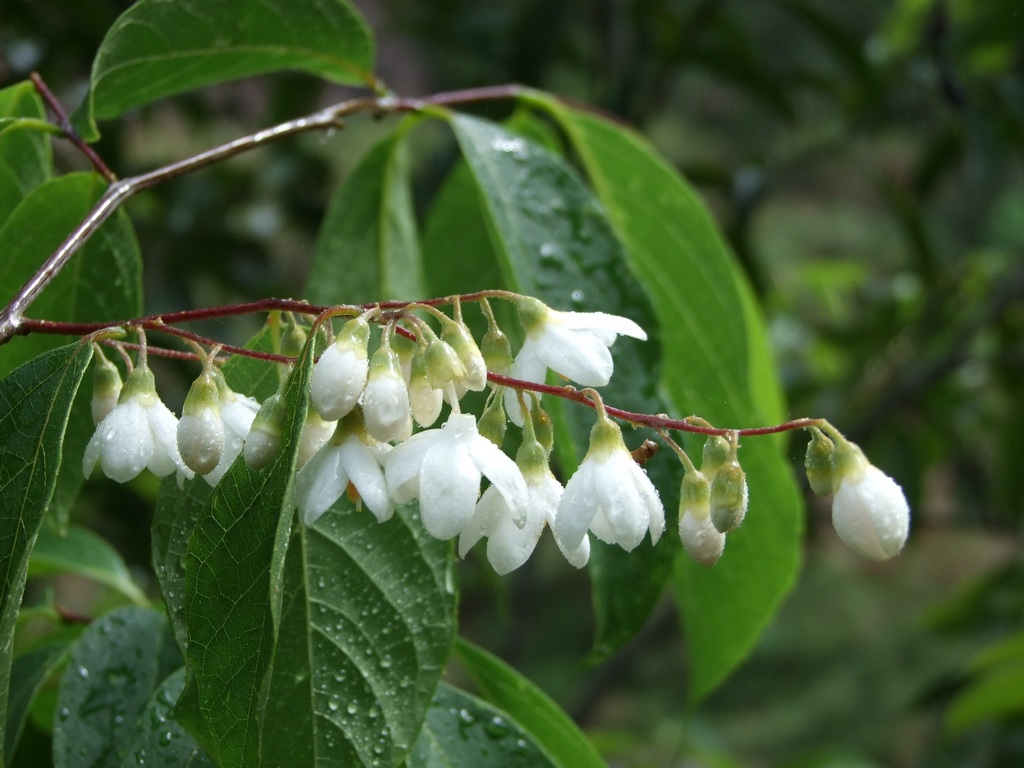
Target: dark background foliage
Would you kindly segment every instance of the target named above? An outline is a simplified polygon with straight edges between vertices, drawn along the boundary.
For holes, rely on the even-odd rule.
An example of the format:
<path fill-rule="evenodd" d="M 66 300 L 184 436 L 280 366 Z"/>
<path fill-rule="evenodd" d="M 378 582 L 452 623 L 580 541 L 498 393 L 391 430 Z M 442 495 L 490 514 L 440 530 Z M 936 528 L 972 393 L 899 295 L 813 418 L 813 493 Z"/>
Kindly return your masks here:
<path fill-rule="evenodd" d="M 595 105 L 638 127 L 700 189 L 764 304 L 792 415 L 827 416 L 905 486 L 915 514 L 908 552 L 885 567 L 859 562 L 836 545 L 824 507 L 810 498 L 805 571 L 793 595 L 751 661 L 697 712 L 685 712 L 678 633 L 668 604 L 623 652 L 597 670 L 583 667 L 590 621 L 586 582 L 546 552 L 514 577 L 500 580 L 474 559 L 463 567 L 462 633 L 483 640 L 557 696 L 610 754 L 623 754 L 631 764 L 668 765 L 689 752 L 714 765 L 1019 765 L 1024 758 L 1021 696 L 981 694 L 984 706 L 963 716 L 964 701 L 1004 664 L 1022 664 L 1019 654 L 972 669 L 975 655 L 1020 630 L 1024 590 L 1019 538 L 1024 492 L 1024 412 L 1019 397 L 1024 370 L 1024 9 L 1017 0 L 830 3 L 823 0 L 664 0 L 477 3 L 470 0 L 357 2 L 381 38 L 380 75 L 402 95 L 515 81 Z M 149 191 L 130 205 L 145 255 L 148 312 L 298 293 L 329 191 L 378 132 L 365 121 L 330 139 L 303 136 Z M 105 126 L 99 152 L 122 176 L 141 171 L 343 97 L 343 90 L 295 75 L 243 81 L 171 100 Z M 101 0 L 5 2 L 0 29 L 0 86 L 38 70 L 70 107 L 82 98 L 93 53 L 111 22 L 128 4 Z M 156 491 L 140 482 L 128 489 L 91 490 L 89 516 L 140 567 L 147 559 L 148 520 L 124 514 Z M 418 136 L 417 191 L 424 210 L 454 151 L 448 138 L 428 130 Z M 83 167 L 70 147 L 58 145 L 59 167 Z"/>

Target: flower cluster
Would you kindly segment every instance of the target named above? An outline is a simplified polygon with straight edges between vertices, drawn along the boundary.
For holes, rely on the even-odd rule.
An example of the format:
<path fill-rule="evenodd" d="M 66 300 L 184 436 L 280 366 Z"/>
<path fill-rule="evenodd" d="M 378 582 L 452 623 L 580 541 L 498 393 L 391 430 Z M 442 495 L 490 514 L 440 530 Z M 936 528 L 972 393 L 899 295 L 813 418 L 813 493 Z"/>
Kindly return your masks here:
<path fill-rule="evenodd" d="M 485 298 L 481 303 L 489 327 L 479 346 L 463 321 L 458 299 L 451 318 L 433 306 L 411 304 L 394 312 L 373 308 L 346 319 L 334 336 L 329 312 L 314 327 L 326 332 L 328 342 L 310 374 L 309 409 L 296 445 L 296 503 L 303 522 L 311 526 L 344 495 L 384 523 L 398 506 L 417 499 L 424 528 L 437 539 L 457 539 L 461 557 L 485 537 L 487 559 L 501 575 L 522 566 L 548 527 L 565 558 L 576 568 L 588 563 L 593 537 L 631 552 L 647 537 L 656 545 L 666 526 L 665 508 L 638 455 L 629 453 L 620 430 L 594 389 L 581 391 L 598 412 L 588 451 L 564 487 L 550 466 L 554 430 L 535 392 L 553 390 L 544 385 L 549 370 L 575 383 L 598 387 L 609 382 L 613 366 L 610 348 L 620 334 L 643 340 L 646 333 L 631 320 L 603 313 L 559 312 L 529 297 L 514 297 L 526 339 L 515 357 Z M 106 476 L 125 483 L 147 468 L 160 477 L 176 471 L 179 483 L 197 474 L 215 485 L 241 455 L 252 470 L 268 464 L 280 448 L 286 404 L 281 390 L 261 404 L 232 390 L 214 363 L 218 349 L 202 354 L 203 370 L 190 389 L 179 421 L 158 397 L 143 340 L 138 362 L 122 384 L 118 369 L 98 353 L 94 382 L 93 415 L 98 427 L 86 450 L 82 468 L 88 476 L 98 462 Z M 834 522 L 841 539 L 867 557 L 888 557 L 900 550 L 907 534 L 908 509 L 898 486 L 867 463 L 858 449 L 837 436 L 835 443 L 816 428 L 808 454 L 808 474 L 816 491 L 835 492 Z M 739 433 L 714 430 L 709 427 L 699 470 L 664 430 L 661 437 L 677 452 L 686 472 L 680 492 L 678 531 L 685 549 L 698 562 L 710 566 L 722 556 L 726 535 L 742 524 L 748 505 L 747 481 L 737 458 Z M 480 418 L 460 410 L 463 395 L 489 388 Z M 523 429 L 515 460 L 500 449 L 509 420 Z M 293 326 L 293 346 L 306 337 Z M 447 403 L 447 418 L 435 427 Z"/>

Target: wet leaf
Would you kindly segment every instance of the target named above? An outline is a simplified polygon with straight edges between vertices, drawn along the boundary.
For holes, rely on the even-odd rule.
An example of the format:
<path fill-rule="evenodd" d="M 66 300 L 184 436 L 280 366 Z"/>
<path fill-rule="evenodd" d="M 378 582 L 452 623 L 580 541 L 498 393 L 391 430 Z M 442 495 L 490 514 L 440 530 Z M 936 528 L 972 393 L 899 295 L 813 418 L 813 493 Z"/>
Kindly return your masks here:
<path fill-rule="evenodd" d="M 140 714 L 126 754 L 120 768 L 214 768 L 215 764 L 198 746 L 188 732 L 173 719 L 173 708 L 184 687 L 185 672 L 183 668 L 169 675 L 153 693 Z"/>
<path fill-rule="evenodd" d="M 11 670 L 5 741 L 4 747 L 5 765 L 10 765 L 23 729 L 29 717 L 30 709 L 38 691 L 63 663 L 69 655 L 72 644 L 67 640 L 44 644 L 32 649 L 15 658 Z"/>

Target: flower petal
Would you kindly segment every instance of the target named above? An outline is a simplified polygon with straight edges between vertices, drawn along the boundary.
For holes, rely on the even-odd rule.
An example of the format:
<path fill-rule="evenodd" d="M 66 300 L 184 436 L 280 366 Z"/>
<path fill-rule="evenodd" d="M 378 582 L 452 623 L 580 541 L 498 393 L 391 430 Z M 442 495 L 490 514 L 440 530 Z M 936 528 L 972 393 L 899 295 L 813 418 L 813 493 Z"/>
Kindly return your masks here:
<path fill-rule="evenodd" d="M 315 454 L 297 474 L 295 490 L 297 506 L 303 517 L 304 524 L 311 525 L 340 498 L 347 485 L 348 479 L 344 474 L 340 465 L 340 449 L 335 446 L 327 446 Z"/>
<path fill-rule="evenodd" d="M 459 534 L 472 515 L 480 490 L 481 473 L 471 458 L 468 442 L 446 436 L 434 444 L 425 454 L 420 475 L 420 511 L 425 528 L 434 537 L 443 540 L 449 539 Z"/>
<path fill-rule="evenodd" d="M 155 440 L 147 418 L 144 407 L 132 397 L 122 403 L 119 403 L 98 427 L 101 446 L 100 461 L 104 474 L 111 479 L 123 483 L 137 476 L 146 466 L 155 448 Z"/>
<path fill-rule="evenodd" d="M 341 466 L 357 490 L 362 501 L 379 522 L 385 522 L 394 514 L 394 504 L 388 492 L 382 468 L 369 448 L 356 437 L 351 437 L 343 443 L 339 450 Z"/>
<path fill-rule="evenodd" d="M 194 477 L 194 472 L 185 466 L 178 451 L 177 440 L 177 426 L 178 420 L 162 401 L 158 400 L 145 408 L 149 425 L 155 440 L 155 446 L 146 465 L 154 475 L 161 477 L 169 474 L 178 469 L 188 478 Z"/>
<path fill-rule="evenodd" d="M 509 509 L 509 514 L 516 525 L 520 527 L 525 523 L 526 509 L 528 501 L 528 490 L 521 471 L 515 462 L 490 441 L 475 432 L 470 443 L 468 453 L 477 468 L 504 497 Z"/>
<path fill-rule="evenodd" d="M 491 486 L 482 495 L 475 507 L 472 515 L 460 533 L 458 549 L 460 558 L 464 558 L 471 548 L 482 538 L 488 535 L 496 523 L 503 515 L 507 515 L 507 505 L 503 497 L 495 486 Z"/>
<path fill-rule="evenodd" d="M 441 436 L 441 429 L 432 429 L 418 433 L 396 447 L 388 453 L 384 463 L 385 475 L 388 491 L 397 504 L 405 504 L 418 496 L 420 491 L 420 478 L 423 460 L 427 452 Z"/>
<path fill-rule="evenodd" d="M 537 342 L 528 336 L 515 359 L 509 374 L 512 378 L 537 383 L 545 383 L 547 367 L 537 353 Z M 516 425 L 522 427 L 524 422 L 516 390 L 509 388 L 504 393 L 504 405 L 507 416 Z"/>
<path fill-rule="evenodd" d="M 569 312 L 558 312 L 558 319 L 564 327 L 574 330 L 588 330 L 597 334 L 611 334 L 612 338 L 607 344 L 611 344 L 615 335 L 623 335 L 642 340 L 649 338 L 643 328 L 633 321 L 624 317 L 602 312 Z"/>
<path fill-rule="evenodd" d="M 549 368 L 570 379 L 586 386 L 603 386 L 608 383 L 613 371 L 613 361 L 606 343 L 596 335 L 583 331 L 577 331 L 554 325 L 548 325 L 538 344 L 538 355 Z"/>
<path fill-rule="evenodd" d="M 569 480 L 561 497 L 552 530 L 563 548 L 570 551 L 575 550 L 581 543 L 593 519 L 598 506 L 598 500 L 595 492 L 594 473 L 595 461 L 585 459 L 576 472 Z"/>
<path fill-rule="evenodd" d="M 487 557 L 496 573 L 504 575 L 518 568 L 526 562 L 534 550 L 543 530 L 545 521 L 543 512 L 537 509 L 528 514 L 526 524 L 521 528 L 514 523 L 510 515 L 504 515 L 499 518 L 488 536 Z"/>

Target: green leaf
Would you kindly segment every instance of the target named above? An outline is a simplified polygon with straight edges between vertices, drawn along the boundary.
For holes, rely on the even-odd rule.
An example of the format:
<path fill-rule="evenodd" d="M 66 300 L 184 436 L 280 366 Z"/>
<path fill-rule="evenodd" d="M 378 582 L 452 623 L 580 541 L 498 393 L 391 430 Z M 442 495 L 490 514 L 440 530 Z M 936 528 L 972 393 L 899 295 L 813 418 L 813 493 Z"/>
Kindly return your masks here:
<path fill-rule="evenodd" d="M 90 322 L 119 321 L 139 316 L 142 311 L 141 256 L 130 221 L 123 212 L 118 212 L 100 228 L 31 305 L 28 315 L 53 321 Z M 47 181 L 31 190 L 0 228 L 0 305 L 6 304 L 62 241 L 85 217 L 104 190 L 104 183 L 94 174 L 76 173 Z M 68 512 L 84 479 L 80 459 L 94 428 L 87 396 L 74 406 L 66 434 L 66 450 L 75 460 L 63 463 L 52 506 L 58 530 L 66 529 Z M 16 336 L 0 347 L 0 378 L 17 366 L 62 343 L 61 336 L 34 334 L 27 336 Z"/>
<path fill-rule="evenodd" d="M 4 750 L 4 765 L 10 765 L 16 750 L 19 739 L 29 716 L 32 703 L 40 689 L 68 657 L 72 646 L 70 641 L 65 640 L 39 646 L 15 658 L 11 670 Z"/>
<path fill-rule="evenodd" d="M 185 683 L 185 670 L 182 668 L 169 675 L 153 693 L 138 717 L 134 732 L 120 768 L 132 768 L 144 766 L 148 768 L 214 768 L 215 764 L 198 746 L 190 734 L 173 719 L 173 708 L 181 693 Z"/>
<path fill-rule="evenodd" d="M 129 219 L 122 213 L 116 214 L 99 229 L 47 287 L 29 309 L 29 316 L 55 321 L 91 322 L 120 321 L 139 316 L 142 311 L 141 286 L 141 256 Z M 75 173 L 46 181 L 29 192 L 0 229 L 0 304 L 6 304 L 88 213 L 106 188 L 102 179 L 92 173 Z M 36 334 L 24 337 L 16 336 L 0 349 L 0 376 L 4 376 L 15 367 L 60 343 L 58 336 Z"/>
<path fill-rule="evenodd" d="M 277 391 L 281 381 L 281 365 L 242 355 L 234 355 L 220 368 L 230 387 L 238 393 L 250 396 L 261 402 L 265 401 Z M 245 345 L 245 349 L 281 355 L 281 317 L 279 312 L 271 312 L 263 328 Z"/>
<path fill-rule="evenodd" d="M 92 354 L 89 345 L 72 344 L 44 354 L 18 369 L 0 383 L 0 454 L 0 563 L 0 572 L 4 575 L 0 590 L 0 727 L 6 727 L 10 670 L 14 629 L 24 589 L 30 554 L 52 495 L 61 461 L 61 451 L 69 410 Z"/>
<path fill-rule="evenodd" d="M 188 638 L 187 657 L 190 675 L 176 714 L 220 766 L 249 766 L 258 764 L 260 717 L 265 704 L 264 678 L 269 670 L 281 600 L 280 570 L 283 564 L 294 509 L 293 486 L 298 438 L 307 412 L 312 343 L 307 344 L 281 393 L 286 407 L 279 450 L 268 466 L 251 471 L 243 461 L 236 462 L 210 495 L 188 543 L 184 610 Z"/>
<path fill-rule="evenodd" d="M 94 120 L 114 118 L 130 110 L 171 95 L 248 76 L 286 70 L 302 71 L 340 84 L 371 85 L 374 64 L 373 39 L 364 21 L 347 1 L 296 2 L 292 0 L 219 0 L 215 4 L 196 0 L 141 0 L 124 12 L 109 29 L 93 63 L 90 93 L 74 119 L 91 141 L 96 136 Z"/>
<path fill-rule="evenodd" d="M 64 537 L 45 525 L 40 532 L 30 558 L 28 572 L 30 577 L 58 574 L 72 574 L 91 579 L 115 589 L 137 605 L 146 606 L 148 601 L 145 595 L 134 582 L 120 554 L 104 539 L 84 528 L 71 526 Z"/>
<path fill-rule="evenodd" d="M 566 713 L 539 688 L 501 660 L 479 647 L 461 638 L 456 642 L 456 654 L 485 699 L 506 712 L 519 724 L 554 766 L 569 768 L 603 767 L 605 763 L 590 742 Z"/>
<path fill-rule="evenodd" d="M 52 154 L 49 137 L 40 131 L 24 130 L 12 130 L 15 125 L 23 125 L 24 120 L 44 120 L 46 115 L 42 102 L 31 82 L 22 82 L 0 90 L 0 226 L 5 221 L 18 204 L 32 189 L 41 184 L 52 175 Z"/>
<path fill-rule="evenodd" d="M 601 392 L 610 405 L 654 414 L 668 410 L 657 395 L 659 349 L 653 312 L 639 285 L 629 272 L 623 252 L 599 202 L 568 165 L 549 151 L 495 124 L 461 115 L 450 118 L 456 137 L 482 197 L 485 214 L 506 283 L 512 290 L 538 297 L 557 310 L 603 311 L 631 317 L 653 336 L 647 344 L 620 338 L 611 350 L 619 372 Z M 631 553 L 593 541 L 591 562 L 597 630 L 592 658 L 604 659 L 636 633 L 663 591 L 677 547 L 668 537 L 655 548 L 647 541 Z M 575 468 L 587 449 L 593 415 L 579 405 L 551 399 L 547 404 L 557 428 L 556 450 L 566 475 Z M 645 467 L 664 498 L 672 498 L 679 486 L 681 469 L 676 462 L 660 458 Z"/>
<path fill-rule="evenodd" d="M 434 698 L 423 729 L 408 759 L 408 768 L 476 768 L 483 766 L 490 768 L 541 768 L 554 765 L 513 719 L 471 695 L 442 683 Z"/>
<path fill-rule="evenodd" d="M 62 678 L 57 703 L 57 715 L 53 736 L 54 768 L 96 768 L 103 766 L 119 768 L 131 745 L 138 720 L 151 694 L 164 679 L 182 663 L 164 614 L 129 605 L 104 615 L 92 623 L 79 638 Z"/>
<path fill-rule="evenodd" d="M 637 135 L 594 116 L 569 109 L 545 96 L 537 100 L 565 128 L 626 250 L 631 267 L 651 296 L 663 335 L 662 383 L 676 414 L 697 413 L 716 424 L 729 427 L 762 425 L 783 419 L 782 400 L 760 318 L 750 293 L 694 190 Z M 723 559 L 710 570 L 682 557 L 674 583 L 688 638 L 687 646 L 693 672 L 690 695 L 693 702 L 710 692 L 746 657 L 792 585 L 798 567 L 802 521 L 801 501 L 778 439 L 751 438 L 744 441 L 740 456 L 750 486 L 750 509 L 743 527 L 730 535 Z"/>
<path fill-rule="evenodd" d="M 397 764 L 415 741 L 451 649 L 455 626 L 455 580 L 449 544 L 431 538 L 422 527 L 415 504 L 403 506 L 388 522 L 380 524 L 367 510 L 357 512 L 345 497 L 312 526 L 295 525 L 285 564 L 281 621 L 263 727 L 262 765 L 344 766 L 379 766 Z"/>
<path fill-rule="evenodd" d="M 318 235 L 305 294 L 311 303 L 324 305 L 424 298 L 420 254 L 410 187 L 408 152 L 404 137 L 415 121 L 407 120 L 393 133 L 371 148 L 332 196 Z"/>
<path fill-rule="evenodd" d="M 212 489 L 207 482 L 200 477 L 185 481 L 183 488 L 179 488 L 175 477 L 169 476 L 162 481 L 153 520 L 151 542 L 152 564 L 162 593 L 173 632 L 183 653 L 187 647 L 187 632 L 184 612 L 185 592 L 185 560 L 190 539 Z"/>
<path fill-rule="evenodd" d="M 974 681 L 954 698 L 946 714 L 946 729 L 955 736 L 980 724 L 1002 718 L 1018 716 L 1024 711 L 1024 663 L 1018 662 L 998 665 Z"/>

